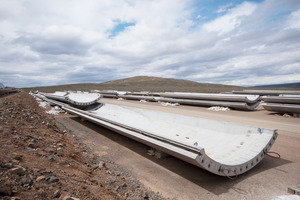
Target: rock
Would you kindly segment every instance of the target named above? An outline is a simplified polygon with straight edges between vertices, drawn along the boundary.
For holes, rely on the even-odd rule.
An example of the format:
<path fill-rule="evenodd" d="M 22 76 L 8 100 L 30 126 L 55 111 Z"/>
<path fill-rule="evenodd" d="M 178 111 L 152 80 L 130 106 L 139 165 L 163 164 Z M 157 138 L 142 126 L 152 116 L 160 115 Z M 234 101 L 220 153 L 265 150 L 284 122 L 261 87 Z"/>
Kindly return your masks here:
<path fill-rule="evenodd" d="M 60 180 L 56 177 L 54 176 L 52 176 L 46 179 L 48 180 L 45 180 L 49 183 L 54 183 L 59 181 Z"/>
<path fill-rule="evenodd" d="M 155 150 L 151 148 L 151 149 L 148 150 L 147 154 L 151 156 L 154 156 L 155 154 Z"/>
<path fill-rule="evenodd" d="M 18 187 L 17 186 L 13 186 L 12 189 L 13 193 L 16 193 L 18 191 Z"/>
<path fill-rule="evenodd" d="M 10 187 L 0 187 L 0 196 L 12 196 L 13 195 L 12 191 Z"/>
<path fill-rule="evenodd" d="M 96 164 L 92 164 L 88 165 L 87 163 L 87 166 L 89 166 L 93 168 L 94 170 L 98 168 L 100 166 Z"/>
<path fill-rule="evenodd" d="M 24 186 L 32 186 L 33 184 L 33 180 L 31 178 L 27 177 L 25 178 L 21 181 L 21 185 Z"/>
<path fill-rule="evenodd" d="M 129 193 L 127 191 L 124 196 L 125 196 L 126 200 L 129 196 Z"/>
<path fill-rule="evenodd" d="M 38 143 L 38 140 L 34 138 L 31 140 L 31 141 L 36 144 Z"/>
<path fill-rule="evenodd" d="M 17 167 L 8 170 L 7 173 L 11 174 L 20 175 L 22 174 L 27 170 L 21 166 L 15 166 Z"/>
<path fill-rule="evenodd" d="M 37 144 L 36 144 L 32 142 L 31 141 L 28 145 L 28 147 L 33 148 L 37 148 Z"/>
<path fill-rule="evenodd" d="M 98 185 L 98 181 L 93 179 L 93 180 L 90 181 L 96 185 Z"/>
<path fill-rule="evenodd" d="M 51 161 L 54 161 L 55 159 L 55 157 L 54 156 L 50 156 L 47 158 Z"/>
<path fill-rule="evenodd" d="M 100 161 L 98 167 L 101 168 L 105 168 L 106 167 L 106 163 L 104 161 Z"/>
<path fill-rule="evenodd" d="M 10 200 L 21 200 L 21 198 L 19 197 L 11 197 Z"/>
<path fill-rule="evenodd" d="M 65 200 L 79 200 L 81 199 L 69 196 L 66 196 L 62 199 Z"/>
<path fill-rule="evenodd" d="M 292 116 L 286 113 L 282 116 L 284 117 L 291 118 Z"/>
<path fill-rule="evenodd" d="M 170 155 L 166 153 L 160 151 L 156 151 L 154 156 L 156 157 L 154 158 L 161 159 L 170 157 Z"/>
<path fill-rule="evenodd" d="M 58 155 L 56 156 L 63 156 L 63 150 L 61 148 L 57 148 L 56 154 Z"/>
<path fill-rule="evenodd" d="M 115 189 L 115 191 L 118 191 L 120 188 L 120 186 L 116 186 Z"/>
<path fill-rule="evenodd" d="M 145 199 L 149 199 L 148 193 L 146 192 L 144 193 L 143 194 L 143 198 Z"/>
<path fill-rule="evenodd" d="M 57 190 L 53 193 L 52 198 L 59 198 L 61 194 L 59 190 Z"/>
<path fill-rule="evenodd" d="M 36 181 L 39 182 L 45 180 L 47 178 L 44 176 L 40 176 L 38 177 L 37 177 Z"/>
<path fill-rule="evenodd" d="M 0 128 L 0 133 L 4 132 L 3 131 L 3 128 L 1 126 Z"/>
<path fill-rule="evenodd" d="M 17 160 L 21 161 L 23 159 L 23 155 L 15 155 L 14 159 Z"/>
<path fill-rule="evenodd" d="M 3 164 L 0 164 L 1 167 L 4 168 L 9 169 L 13 168 L 13 164 L 11 163 L 7 163 Z"/>
<path fill-rule="evenodd" d="M 21 200 L 21 198 L 19 197 L 11 197 L 10 200 Z"/>

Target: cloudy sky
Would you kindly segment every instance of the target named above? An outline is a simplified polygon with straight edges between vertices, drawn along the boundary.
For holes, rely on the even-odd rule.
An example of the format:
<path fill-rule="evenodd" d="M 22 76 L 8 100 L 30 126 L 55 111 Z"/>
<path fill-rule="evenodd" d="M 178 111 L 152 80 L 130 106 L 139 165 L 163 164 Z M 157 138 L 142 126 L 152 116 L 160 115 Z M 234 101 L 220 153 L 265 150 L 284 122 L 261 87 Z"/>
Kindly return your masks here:
<path fill-rule="evenodd" d="M 185 79 L 202 82 L 229 84 L 245 86 L 253 85 L 300 82 L 300 0 L 259 0 L 253 1 L 231 0 L 97 0 L 0 0 L 0 81 L 6 85 L 17 87 L 43 86 L 60 84 L 100 82 L 135 76 L 152 76 Z"/>

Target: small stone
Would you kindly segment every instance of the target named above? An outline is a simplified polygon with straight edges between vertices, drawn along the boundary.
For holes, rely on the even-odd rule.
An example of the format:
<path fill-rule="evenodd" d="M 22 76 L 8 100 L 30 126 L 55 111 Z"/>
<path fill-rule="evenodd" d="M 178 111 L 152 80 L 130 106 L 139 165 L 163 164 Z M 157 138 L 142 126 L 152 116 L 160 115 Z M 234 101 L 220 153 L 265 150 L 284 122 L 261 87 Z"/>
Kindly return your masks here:
<path fill-rule="evenodd" d="M 18 187 L 17 186 L 13 186 L 12 189 L 13 193 L 16 193 L 18 191 Z"/>
<path fill-rule="evenodd" d="M 55 198 L 59 198 L 61 194 L 59 190 L 57 190 L 53 193 L 52 197 Z"/>
<path fill-rule="evenodd" d="M 5 163 L 5 164 L 0 167 L 2 167 L 8 169 L 9 169 L 13 168 L 13 164 L 11 163 Z"/>
<path fill-rule="evenodd" d="M 166 153 L 160 151 L 156 151 L 154 156 L 156 157 L 154 158 L 161 159 L 170 157 L 170 155 Z"/>
<path fill-rule="evenodd" d="M 0 133 L 4 132 L 3 131 L 3 128 L 1 126 L 0 128 Z"/>
<path fill-rule="evenodd" d="M 66 196 L 62 199 L 65 200 L 79 200 L 81 199 L 69 196 Z"/>
<path fill-rule="evenodd" d="M 12 191 L 10 187 L 0 187 L 0 196 L 12 196 L 13 195 Z"/>
<path fill-rule="evenodd" d="M 36 181 L 39 182 L 45 180 L 47 178 L 44 176 L 40 176 L 38 177 L 37 177 Z"/>
<path fill-rule="evenodd" d="M 100 166 L 96 164 L 89 164 L 91 165 L 87 164 L 87 166 L 89 166 L 93 168 L 95 170 Z"/>
<path fill-rule="evenodd" d="M 21 183 L 22 186 L 32 186 L 33 184 L 33 180 L 32 179 L 27 177 L 28 178 L 24 178 Z"/>
<path fill-rule="evenodd" d="M 17 160 L 21 161 L 23 157 L 23 155 L 15 155 L 14 159 Z"/>
<path fill-rule="evenodd" d="M 50 156 L 47 158 L 51 161 L 54 161 L 55 159 L 55 157 L 54 156 Z"/>
<path fill-rule="evenodd" d="M 54 183 L 59 181 L 60 180 L 56 177 L 55 176 L 51 176 L 51 177 L 47 179 L 47 182 L 50 183 Z"/>
<path fill-rule="evenodd" d="M 106 163 L 104 161 L 100 161 L 98 167 L 101 168 L 106 167 Z"/>
<path fill-rule="evenodd" d="M 149 199 L 148 193 L 145 192 L 143 195 L 144 200 L 145 199 Z"/>
<path fill-rule="evenodd" d="M 11 197 L 10 200 L 21 200 L 21 198 L 19 197 Z"/>
<path fill-rule="evenodd" d="M 63 156 L 63 150 L 61 148 L 57 148 L 56 154 L 58 155 L 56 156 Z"/>
<path fill-rule="evenodd" d="M 38 140 L 34 138 L 31 140 L 31 141 L 36 144 L 38 143 Z"/>
<path fill-rule="evenodd" d="M 16 167 L 11 169 L 7 171 L 7 173 L 12 174 L 21 175 L 22 174 L 27 170 L 21 166 L 16 166 Z"/>
<path fill-rule="evenodd" d="M 36 148 L 37 146 L 35 143 L 31 142 L 28 144 L 28 147 L 32 148 Z"/>

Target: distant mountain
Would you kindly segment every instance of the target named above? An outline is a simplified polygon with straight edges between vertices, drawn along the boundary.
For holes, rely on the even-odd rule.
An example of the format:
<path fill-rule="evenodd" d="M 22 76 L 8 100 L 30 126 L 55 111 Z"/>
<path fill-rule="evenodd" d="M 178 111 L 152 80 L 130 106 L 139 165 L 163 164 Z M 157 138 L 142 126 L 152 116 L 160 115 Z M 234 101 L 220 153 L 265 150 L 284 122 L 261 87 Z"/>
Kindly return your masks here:
<path fill-rule="evenodd" d="M 171 92 L 175 91 L 180 92 L 205 92 L 209 93 L 224 92 L 230 92 L 233 90 L 237 90 L 246 89 L 243 87 L 219 84 L 201 83 L 187 80 L 179 79 L 161 78 L 157 77 L 145 76 L 137 76 L 135 77 L 127 78 L 105 82 L 97 84 L 93 83 L 77 84 L 62 85 L 56 86 L 43 87 L 27 88 L 22 88 L 26 91 L 33 91 L 37 90 L 46 92 L 50 92 L 66 90 L 79 90 L 83 91 L 96 90 L 110 90 L 133 91 L 142 91 L 163 92 L 167 91 Z"/>
<path fill-rule="evenodd" d="M 253 87 L 260 88 L 298 88 L 299 90 L 300 86 L 300 82 L 295 82 L 297 83 L 289 83 L 283 84 L 279 84 L 265 85 L 255 86 Z"/>

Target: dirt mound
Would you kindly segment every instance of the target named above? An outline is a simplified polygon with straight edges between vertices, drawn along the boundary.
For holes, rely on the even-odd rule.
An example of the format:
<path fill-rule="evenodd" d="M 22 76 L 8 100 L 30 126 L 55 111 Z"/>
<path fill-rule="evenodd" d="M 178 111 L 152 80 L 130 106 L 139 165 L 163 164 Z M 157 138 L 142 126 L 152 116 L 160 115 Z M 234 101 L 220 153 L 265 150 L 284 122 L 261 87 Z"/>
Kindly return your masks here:
<path fill-rule="evenodd" d="M 35 99 L 27 93 L 19 93 L 0 98 L 0 163 L 0 199 L 75 199 L 163 199 L 161 196 L 150 191 L 119 168 L 115 164 L 100 157 L 92 153 L 85 144 L 81 143 L 66 130 L 60 130 L 57 126 L 52 116 L 46 114 L 44 109 L 39 107 Z"/>

